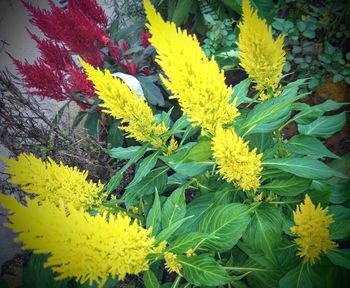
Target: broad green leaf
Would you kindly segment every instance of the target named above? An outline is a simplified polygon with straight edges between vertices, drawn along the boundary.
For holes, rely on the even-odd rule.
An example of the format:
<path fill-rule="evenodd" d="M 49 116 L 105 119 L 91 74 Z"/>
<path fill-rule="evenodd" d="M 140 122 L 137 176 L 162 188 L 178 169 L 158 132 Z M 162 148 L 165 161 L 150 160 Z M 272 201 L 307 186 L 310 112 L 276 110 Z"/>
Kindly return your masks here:
<path fill-rule="evenodd" d="M 143 281 L 145 285 L 145 288 L 159 288 L 160 286 L 157 278 L 153 272 L 154 271 L 149 270 L 145 272 L 144 271 L 143 277 Z"/>
<path fill-rule="evenodd" d="M 57 281 L 53 279 L 58 276 L 56 272 L 55 274 L 50 268 L 44 268 L 44 264 L 49 256 L 47 255 L 40 255 L 32 254 L 29 258 L 24 267 L 23 272 L 22 279 L 23 283 L 23 287 L 47 288 L 64 288 L 68 286 L 67 280 Z"/>
<path fill-rule="evenodd" d="M 152 234 L 155 235 L 156 235 L 160 227 L 161 217 L 161 206 L 158 193 L 157 190 L 156 190 L 153 204 L 147 216 L 146 222 L 146 226 L 147 228 L 152 227 Z"/>
<path fill-rule="evenodd" d="M 277 125 L 273 123 L 280 120 L 281 116 L 283 118 L 288 114 L 291 109 L 290 105 L 295 101 L 305 96 L 306 95 L 295 95 L 292 92 L 289 96 L 285 91 L 285 95 L 281 95 L 266 101 L 255 106 L 253 110 L 249 112 L 244 122 L 236 128 L 240 131 L 243 131 L 245 135 L 253 133 L 264 132 L 270 132 L 266 131 L 268 127 L 272 128 Z"/>
<path fill-rule="evenodd" d="M 210 161 L 209 158 L 211 155 L 210 141 L 205 138 L 197 143 L 187 143 L 185 147 L 181 147 L 175 154 L 168 156 L 164 156 L 158 157 L 178 173 L 189 177 L 202 174 L 204 172 L 214 165 L 214 162 Z"/>
<path fill-rule="evenodd" d="M 299 124 L 298 126 L 298 130 L 301 134 L 314 136 L 317 137 L 324 138 L 328 138 L 335 133 L 341 130 L 343 127 L 346 121 L 345 112 L 339 114 L 331 116 L 324 116 L 320 117 L 311 123 L 309 124 L 303 125 Z"/>
<path fill-rule="evenodd" d="M 167 250 L 171 252 L 179 254 L 184 253 L 188 250 L 190 249 L 194 249 L 197 245 L 201 243 L 206 239 L 210 238 L 210 236 L 206 234 L 198 232 L 189 232 L 189 233 L 178 236 L 169 246 Z"/>
<path fill-rule="evenodd" d="M 279 283 L 279 287 L 282 288 L 309 288 L 318 287 L 320 279 L 319 278 L 317 274 L 313 271 L 311 267 L 307 267 L 307 265 L 303 263 L 301 263 L 296 267 L 288 272 L 280 279 Z"/>
<path fill-rule="evenodd" d="M 184 115 L 180 117 L 180 118 L 176 120 L 171 129 L 171 134 L 174 135 L 182 131 L 182 129 L 183 129 L 189 126 L 190 124 L 187 119 L 187 115 Z"/>
<path fill-rule="evenodd" d="M 192 284 L 199 286 L 203 285 L 208 286 L 216 286 L 223 285 L 230 282 L 230 278 L 225 269 L 221 266 L 212 258 L 208 256 L 204 255 L 189 257 L 179 256 L 177 261 L 182 265 L 184 278 Z"/>
<path fill-rule="evenodd" d="M 337 249 L 332 249 L 326 252 L 326 255 L 329 260 L 334 264 L 345 268 L 350 270 L 350 249 L 341 249 L 335 248 Z"/>
<path fill-rule="evenodd" d="M 109 149 L 108 152 L 109 156 L 112 158 L 114 158 L 122 160 L 127 160 L 132 158 L 139 150 L 142 146 L 132 146 L 125 148 L 121 147 Z"/>
<path fill-rule="evenodd" d="M 119 147 L 123 145 L 124 139 L 122 131 L 119 128 L 120 121 L 114 119 L 110 121 L 110 126 L 108 130 L 107 140 L 111 147 Z"/>
<path fill-rule="evenodd" d="M 249 145 L 250 149 L 252 149 L 256 148 L 258 153 L 261 153 L 268 149 L 272 147 L 274 143 L 272 135 L 272 133 L 258 133 L 254 134 L 250 134 L 245 137 L 245 140 L 249 141 Z"/>
<path fill-rule="evenodd" d="M 150 173 L 139 182 L 131 187 L 126 189 L 123 197 L 126 201 L 127 208 L 128 206 L 129 208 L 133 200 L 139 197 L 152 194 L 157 190 L 160 193 L 162 193 L 167 183 L 167 175 L 168 167 L 161 167 L 151 171 Z"/>
<path fill-rule="evenodd" d="M 146 145 L 138 147 L 137 151 L 134 152 L 131 157 L 127 164 L 122 167 L 110 180 L 106 186 L 105 188 L 108 193 L 111 193 L 120 183 L 126 170 L 134 163 L 136 162 L 143 156 L 147 149 L 148 145 Z"/>
<path fill-rule="evenodd" d="M 180 187 L 174 191 L 172 193 L 167 199 L 163 205 L 161 220 L 162 227 L 163 229 L 169 226 L 173 223 L 181 219 L 185 216 L 186 212 L 186 208 L 185 195 L 186 186 L 182 186 Z"/>
<path fill-rule="evenodd" d="M 162 242 L 162 241 L 167 240 L 170 238 L 183 223 L 193 217 L 189 216 L 188 216 L 173 223 L 169 226 L 161 231 L 157 236 L 155 244 L 155 246 Z"/>
<path fill-rule="evenodd" d="M 250 218 L 251 209 L 247 206 L 237 203 L 234 203 L 226 205 L 221 205 L 213 208 L 208 212 L 204 216 L 199 226 L 199 232 L 206 233 L 218 239 L 210 239 L 205 242 L 205 245 L 219 251 L 226 251 L 232 248 L 238 241 L 242 236 L 250 221 L 251 217 Z"/>
<path fill-rule="evenodd" d="M 272 159 L 264 161 L 263 164 L 265 167 L 278 169 L 295 175 L 303 178 L 320 180 L 324 180 L 329 179 L 333 177 L 346 178 L 346 176 L 339 172 L 331 168 L 322 162 L 318 160 L 306 158 L 280 158 L 278 159 Z"/>
<path fill-rule="evenodd" d="M 236 106 L 238 106 L 242 103 L 244 103 L 247 97 L 249 87 L 251 83 L 251 79 L 249 78 L 247 78 L 236 85 L 235 86 L 234 85 L 233 92 L 229 101 L 229 105 L 230 104 L 232 103 L 235 98 L 236 100 Z"/>
<path fill-rule="evenodd" d="M 331 185 L 331 190 L 330 199 L 329 199 L 331 203 L 336 204 L 341 204 L 350 199 L 350 183 L 342 183 L 340 184 L 335 184 Z"/>
<path fill-rule="evenodd" d="M 161 92 L 159 87 L 155 85 L 153 79 L 152 81 L 152 77 L 143 77 L 141 76 L 137 78 L 140 82 L 145 97 L 149 103 L 153 105 L 164 106 L 165 104 L 164 98 Z"/>
<path fill-rule="evenodd" d="M 90 114 L 89 112 L 84 125 L 89 135 L 96 139 L 98 138 L 99 134 L 99 124 L 101 113 L 95 112 L 91 112 Z"/>
<path fill-rule="evenodd" d="M 137 169 L 134 177 L 127 187 L 128 188 L 129 188 L 137 183 L 149 173 L 155 166 L 156 165 L 159 154 L 159 151 L 156 151 L 147 157 L 142 160 L 139 165 Z"/>
<path fill-rule="evenodd" d="M 321 141 L 314 137 L 307 135 L 296 135 L 290 139 L 286 145 L 289 150 L 294 153 L 303 155 L 310 156 L 317 159 L 325 157 L 334 158 L 339 158 L 338 156 L 330 151 L 323 145 Z"/>
<path fill-rule="evenodd" d="M 276 178 L 274 179 L 270 182 L 261 186 L 260 188 L 263 189 L 267 189 L 275 193 L 276 194 L 283 196 L 296 196 L 304 192 L 309 188 L 311 184 L 311 180 L 294 176 L 290 176 L 292 177 L 284 178 Z"/>
<path fill-rule="evenodd" d="M 169 20 L 173 21 L 172 22 L 176 23 L 177 26 L 179 26 L 185 23 L 187 20 L 192 7 L 193 1 L 194 0 L 176 0 L 178 1 L 173 1 L 171 2 L 176 2 L 176 6 L 174 7 L 169 15 Z"/>
<path fill-rule="evenodd" d="M 195 231 L 197 231 L 199 224 L 200 221 L 209 210 L 217 204 L 214 201 L 214 193 L 204 195 L 197 197 L 191 202 L 188 204 L 187 209 L 186 216 L 194 216 L 186 222 L 186 225 L 184 225 L 180 228 L 178 232 L 181 234 L 188 232 Z"/>
<path fill-rule="evenodd" d="M 243 241 L 256 251 L 263 251 L 267 258 L 272 259 L 272 262 L 276 262 L 275 249 L 277 245 L 281 239 L 282 233 L 282 215 L 280 209 L 269 205 L 262 204 L 258 208 L 253 211 L 253 215 L 249 224 L 243 236 Z"/>
<path fill-rule="evenodd" d="M 142 24 L 133 24 L 126 27 L 127 28 L 118 29 L 118 31 L 115 36 L 116 40 L 119 40 L 124 38 L 128 35 L 129 35 L 134 32 L 139 31 L 139 30 L 144 28 L 144 25 Z"/>
<path fill-rule="evenodd" d="M 178 232 L 181 234 L 188 232 L 194 231 L 198 231 L 199 223 L 212 208 L 221 204 L 226 203 L 227 195 L 226 191 L 222 192 L 212 193 L 200 196 L 195 198 L 187 207 L 186 216 L 194 216 L 187 221 L 185 225 L 180 228 Z"/>
<path fill-rule="evenodd" d="M 330 239 L 333 240 L 341 240 L 345 239 L 345 240 L 350 238 L 350 209 L 342 206 L 340 205 L 332 205 L 328 207 L 329 215 L 333 215 L 334 223 L 331 224 L 329 228 L 330 234 Z"/>

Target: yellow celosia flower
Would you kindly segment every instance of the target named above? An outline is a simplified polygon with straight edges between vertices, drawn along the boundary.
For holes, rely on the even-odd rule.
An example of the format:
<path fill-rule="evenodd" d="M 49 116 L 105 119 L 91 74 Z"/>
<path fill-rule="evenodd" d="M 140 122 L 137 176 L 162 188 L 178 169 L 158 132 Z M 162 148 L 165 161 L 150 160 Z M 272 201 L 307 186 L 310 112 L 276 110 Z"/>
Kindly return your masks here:
<path fill-rule="evenodd" d="M 261 202 L 263 198 L 263 193 L 258 193 L 258 194 L 254 196 L 254 201 L 257 202 Z"/>
<path fill-rule="evenodd" d="M 292 232 L 299 235 L 299 238 L 295 239 L 295 242 L 298 246 L 299 251 L 297 255 L 304 258 L 304 263 L 310 263 L 311 265 L 315 263 L 315 259 L 319 259 L 321 253 L 333 248 L 337 247 L 337 243 L 329 240 L 329 232 L 328 228 L 330 224 L 334 222 L 332 215 L 327 215 L 328 209 L 322 209 L 319 203 L 316 208 L 313 204 L 309 196 L 306 195 L 303 203 L 299 205 L 294 213 L 294 221 L 296 225 L 290 228 Z"/>
<path fill-rule="evenodd" d="M 146 102 L 143 97 L 139 98 L 134 89 L 131 89 L 118 78 L 112 76 L 109 70 L 101 71 L 97 69 L 80 59 L 81 62 L 88 76 L 88 79 L 93 82 L 96 92 L 99 97 L 104 102 L 99 106 L 105 109 L 102 111 L 110 114 L 117 119 L 121 119 L 122 123 L 127 125 L 122 127 L 123 130 L 130 133 L 130 137 L 132 137 L 139 141 L 146 141 L 159 148 L 163 144 L 162 135 L 167 129 L 164 123 L 158 124 L 157 125 L 151 109 Z"/>
<path fill-rule="evenodd" d="M 181 264 L 177 262 L 177 255 L 171 252 L 166 252 L 164 256 L 165 262 L 165 267 L 169 273 L 175 272 L 179 275 L 181 275 L 181 271 L 182 265 Z"/>
<path fill-rule="evenodd" d="M 257 154 L 255 149 L 249 152 L 248 142 L 244 142 L 244 140 L 235 133 L 233 129 L 224 130 L 222 127 L 218 127 L 212 141 L 212 148 L 213 154 L 219 167 L 219 173 L 229 182 L 233 181 L 244 191 L 252 190 L 255 191 L 260 185 L 260 172 L 262 171 L 261 160 L 262 154 Z"/>
<path fill-rule="evenodd" d="M 174 137 L 171 137 L 169 144 L 167 148 L 167 150 L 165 154 L 165 155 L 169 156 L 170 155 L 178 148 L 178 144 Z"/>
<path fill-rule="evenodd" d="M 173 94 L 172 98 L 178 98 L 179 103 L 184 113 L 189 114 L 189 121 L 195 125 L 198 125 L 212 133 L 215 131 L 216 125 L 221 124 L 231 124 L 238 113 L 233 102 L 230 106 L 228 103 L 232 93 L 232 87 L 226 87 L 224 73 L 218 66 L 214 59 L 207 59 L 196 37 L 188 35 L 186 31 L 176 27 L 174 23 L 166 22 L 156 12 L 149 0 L 145 0 L 144 4 L 149 24 L 147 25 L 152 35 L 150 41 L 155 47 L 157 51 L 157 61 L 165 73 L 167 78 L 161 77 L 164 84 Z"/>
<path fill-rule="evenodd" d="M 81 283 L 87 281 L 91 284 L 95 280 L 101 288 L 109 276 L 113 277 L 117 276 L 122 281 L 127 274 L 137 274 L 148 269 L 147 255 L 152 253 L 154 237 L 150 237 L 151 229 L 145 229 L 139 226 L 136 221 L 132 222 L 128 216 L 121 214 L 115 215 L 99 215 L 93 216 L 82 210 L 77 210 L 71 205 L 57 207 L 56 205 L 47 201 L 40 203 L 36 200 L 27 199 L 27 207 L 20 204 L 14 198 L 0 194 L 0 201 L 5 209 L 11 210 L 9 217 L 10 222 L 6 225 L 19 235 L 15 241 L 24 243 L 23 248 L 32 250 L 38 254 L 50 254 L 44 266 L 50 266 L 58 275 L 57 280 L 74 277 Z"/>
<path fill-rule="evenodd" d="M 240 64 L 249 75 L 256 83 L 256 89 L 262 92 L 261 95 L 261 100 L 266 100 L 271 96 L 264 90 L 269 89 L 276 90 L 282 75 L 282 70 L 285 63 L 285 52 L 283 49 L 283 43 L 284 39 L 281 35 L 275 40 L 273 39 L 271 27 L 268 26 L 265 20 L 258 17 L 257 12 L 252 10 L 249 3 L 249 0 L 243 0 L 242 11 L 243 9 L 243 21 L 238 26 L 240 30 L 238 45 L 240 52 L 239 51 Z"/>
<path fill-rule="evenodd" d="M 36 195 L 36 199 L 40 201 L 47 200 L 58 205 L 61 199 L 65 203 L 73 205 L 76 208 L 87 208 L 100 202 L 98 193 L 104 188 L 101 183 L 96 184 L 86 180 L 88 175 L 87 171 L 82 172 L 76 167 L 70 167 L 66 166 L 61 163 L 57 164 L 50 157 L 47 161 L 43 161 L 32 154 L 25 154 L 23 153 L 19 155 L 17 160 L 0 157 L 6 163 L 5 172 L 10 174 L 9 182 L 20 186 L 23 191 Z"/>
<path fill-rule="evenodd" d="M 187 257 L 191 257 L 196 255 L 195 251 L 191 248 L 186 251 L 186 255 Z"/>
<path fill-rule="evenodd" d="M 165 240 L 161 242 L 158 246 L 153 249 L 153 253 L 162 253 L 165 249 L 168 243 L 167 244 L 167 240 L 166 242 Z"/>

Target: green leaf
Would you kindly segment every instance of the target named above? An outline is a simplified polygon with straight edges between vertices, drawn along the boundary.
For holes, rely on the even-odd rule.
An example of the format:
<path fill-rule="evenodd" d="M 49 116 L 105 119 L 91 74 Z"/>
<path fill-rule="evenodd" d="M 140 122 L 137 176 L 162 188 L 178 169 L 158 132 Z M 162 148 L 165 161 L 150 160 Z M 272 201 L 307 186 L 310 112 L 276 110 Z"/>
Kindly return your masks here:
<path fill-rule="evenodd" d="M 204 233 L 196 232 L 191 232 L 178 236 L 169 246 L 167 251 L 172 252 L 178 254 L 184 253 L 188 250 L 190 249 L 194 249 L 198 244 L 202 242 L 206 239 L 210 239 L 208 238 L 212 237 Z"/>
<path fill-rule="evenodd" d="M 211 150 L 210 139 L 204 138 L 197 143 L 192 143 L 189 146 L 187 142 L 187 147 L 183 146 L 174 154 L 169 156 L 164 156 L 158 157 L 178 173 L 189 177 L 202 174 L 204 172 L 214 165 L 214 162 L 213 162 L 207 158 L 211 157 Z"/>
<path fill-rule="evenodd" d="M 314 137 L 307 135 L 296 135 L 289 140 L 286 146 L 290 151 L 294 153 L 303 155 L 310 156 L 317 159 L 325 157 L 334 158 L 336 158 L 341 159 L 337 155 L 328 150 L 321 142 L 321 141 L 317 139 Z"/>
<path fill-rule="evenodd" d="M 123 145 L 124 137 L 123 139 L 123 134 L 121 130 L 119 128 L 120 121 L 116 120 L 113 120 L 108 130 L 107 139 L 108 143 L 113 147 L 119 147 Z"/>
<path fill-rule="evenodd" d="M 175 23 L 176 23 L 177 26 L 179 26 L 185 23 L 187 20 L 192 7 L 193 1 L 194 0 L 180 0 L 176 1 L 173 2 L 176 2 L 176 6 L 172 9 L 174 9 L 170 15 L 169 13 L 169 20 L 170 20 Z"/>
<path fill-rule="evenodd" d="M 158 151 L 156 151 L 150 155 L 142 160 L 139 165 L 137 169 L 134 177 L 127 187 L 128 188 L 129 188 L 137 183 L 147 175 L 155 166 L 157 162 L 158 157 L 160 152 Z"/>
<path fill-rule="evenodd" d="M 182 186 L 177 189 L 168 197 L 163 206 L 161 220 L 162 227 L 165 228 L 169 226 L 173 223 L 185 217 L 186 212 L 186 208 L 185 195 L 186 186 Z"/>
<path fill-rule="evenodd" d="M 152 234 L 155 235 L 156 235 L 160 227 L 161 215 L 161 206 L 158 193 L 157 190 L 156 190 L 153 204 L 147 216 L 146 222 L 146 226 L 147 228 L 152 227 Z"/>
<path fill-rule="evenodd" d="M 304 32 L 306 28 L 306 26 L 305 22 L 301 21 L 298 21 L 297 24 L 296 24 L 300 32 Z"/>
<path fill-rule="evenodd" d="M 178 119 L 176 121 L 173 125 L 171 129 L 171 134 L 174 135 L 182 131 L 182 129 L 183 129 L 189 126 L 190 124 L 187 119 L 187 115 L 183 115 Z"/>
<path fill-rule="evenodd" d="M 256 251 L 261 251 L 265 254 L 268 259 L 272 260 L 272 262 L 276 262 L 275 249 L 277 245 L 281 239 L 282 233 L 282 215 L 280 209 L 272 206 L 266 205 L 261 205 L 256 209 L 254 210 L 252 218 L 243 236 L 243 241 Z"/>
<path fill-rule="evenodd" d="M 77 127 L 84 118 L 84 117 L 88 115 L 89 114 L 85 111 L 79 111 L 75 118 L 74 118 L 72 126 L 73 129 Z"/>
<path fill-rule="evenodd" d="M 221 205 L 217 207 L 212 208 L 204 217 L 200 223 L 199 228 L 199 232 L 206 233 L 212 236 L 218 239 L 210 239 L 205 242 L 205 245 L 219 251 L 226 251 L 230 249 L 238 242 L 250 221 L 250 214 L 251 210 L 246 205 L 235 203 L 225 205 Z"/>
<path fill-rule="evenodd" d="M 250 84 L 251 84 L 251 80 L 252 79 L 248 78 L 235 85 L 235 87 L 234 85 L 233 92 L 229 101 L 229 105 L 230 104 L 232 103 L 235 98 L 236 100 L 236 106 L 238 106 L 246 101 L 247 96 Z"/>
<path fill-rule="evenodd" d="M 164 98 L 161 92 L 159 87 L 155 85 L 152 79 L 152 77 L 143 77 L 141 76 L 137 78 L 140 82 L 145 97 L 149 103 L 153 105 L 157 105 L 163 107 L 165 104 Z"/>
<path fill-rule="evenodd" d="M 332 249 L 326 252 L 326 254 L 327 258 L 334 264 L 345 268 L 350 270 L 350 249 Z"/>
<path fill-rule="evenodd" d="M 143 277 L 143 281 L 145 285 L 146 288 L 159 288 L 160 286 L 158 280 L 153 272 L 154 271 L 149 270 L 145 272 L 144 271 Z"/>
<path fill-rule="evenodd" d="M 316 35 L 314 30 L 306 30 L 302 33 L 303 35 L 304 36 L 309 39 L 314 39 Z"/>
<path fill-rule="evenodd" d="M 282 158 L 278 159 L 272 159 L 264 161 L 263 164 L 265 167 L 278 169 L 295 175 L 303 178 L 319 180 L 324 180 L 329 179 L 333 177 L 346 178 L 347 176 L 331 168 L 322 162 L 318 160 L 306 158 Z"/>
<path fill-rule="evenodd" d="M 47 255 L 40 255 L 32 254 L 27 262 L 24 267 L 23 272 L 22 279 L 23 283 L 23 287 L 47 288 L 64 288 L 68 286 L 67 280 L 57 281 L 53 279 L 58 276 L 53 271 L 49 268 L 44 268 L 44 264 L 49 256 Z"/>
<path fill-rule="evenodd" d="M 340 74 L 335 74 L 333 77 L 333 83 L 336 83 L 342 81 L 344 78 L 344 76 Z"/>
<path fill-rule="evenodd" d="M 127 28 L 118 29 L 118 31 L 115 36 L 115 39 L 118 40 L 125 38 L 126 36 L 131 34 L 131 33 L 135 32 L 144 28 L 144 25 L 142 24 L 133 24 L 126 27 Z"/>
<path fill-rule="evenodd" d="M 329 199 L 331 203 L 336 204 L 341 204 L 350 199 L 350 183 L 342 183 L 340 184 L 335 184 L 331 185 L 331 190 L 330 199 Z"/>
<path fill-rule="evenodd" d="M 332 116 L 324 116 L 320 117 L 311 123 L 309 124 L 303 125 L 299 124 L 298 126 L 298 130 L 301 134 L 314 136 L 317 137 L 324 138 L 328 138 L 335 133 L 341 130 L 343 127 L 346 121 L 345 112 Z"/>
<path fill-rule="evenodd" d="M 223 285 L 230 282 L 230 278 L 225 269 L 221 266 L 212 258 L 208 256 L 204 255 L 190 257 L 178 256 L 178 262 L 182 265 L 184 278 L 189 282 L 194 285 L 201 286 L 201 285 L 210 286 L 214 286 Z"/>
<path fill-rule="evenodd" d="M 333 240 L 338 240 L 349 239 L 350 235 L 350 209 L 344 207 L 340 205 L 332 205 L 328 207 L 329 215 L 333 215 L 334 223 L 331 224 L 329 229 L 330 233 L 330 239 Z"/>
<path fill-rule="evenodd" d="M 127 164 L 122 167 L 119 171 L 118 170 L 114 176 L 113 176 L 105 187 L 106 191 L 108 191 L 110 193 L 119 185 L 125 172 L 132 164 L 136 162 L 143 156 L 147 149 L 148 145 L 143 145 L 145 146 L 138 146 L 137 152 L 136 150 L 131 157 L 131 158 L 127 163 Z M 120 148 L 115 148 L 118 149 Z"/>
<path fill-rule="evenodd" d="M 286 178 L 280 178 L 274 179 L 270 182 L 261 186 L 260 188 L 263 189 L 267 189 L 270 191 L 274 192 L 276 194 L 283 196 L 296 196 L 304 192 L 309 188 L 311 184 L 311 180 L 294 176 Z"/>
<path fill-rule="evenodd" d="M 167 171 L 170 169 L 167 167 L 160 167 L 153 170 L 145 177 L 140 181 L 134 185 L 126 189 L 123 197 L 126 201 L 125 203 L 127 207 L 130 207 L 133 200 L 138 198 L 142 196 L 153 194 L 156 190 L 160 193 L 162 193 L 167 183 Z"/>
<path fill-rule="evenodd" d="M 188 216 L 173 223 L 169 226 L 161 231 L 157 236 L 155 244 L 155 246 L 159 245 L 162 241 L 167 240 L 170 238 L 183 223 L 191 218 L 192 218 L 192 216 Z"/>
<path fill-rule="evenodd" d="M 261 153 L 270 148 L 274 145 L 274 141 L 271 133 L 257 133 L 255 134 L 249 134 L 245 139 L 249 141 L 248 146 L 252 149 L 256 148 L 258 153 Z"/>
<path fill-rule="evenodd" d="M 131 159 L 139 150 L 143 146 L 130 146 L 126 148 L 121 147 L 109 149 L 108 152 L 109 156 L 112 158 L 123 160 Z"/>
<path fill-rule="evenodd" d="M 306 95 L 295 95 L 297 90 L 294 86 L 287 86 L 280 96 L 268 100 L 255 106 L 253 110 L 249 112 L 246 118 L 242 124 L 236 128 L 240 131 L 244 131 L 244 134 L 247 135 L 253 133 L 266 133 L 272 131 L 277 128 L 281 125 L 281 118 L 285 119 L 288 116 L 291 109 L 290 105 L 295 101 L 305 96 Z"/>
<path fill-rule="evenodd" d="M 320 287 L 317 284 L 319 281 L 317 274 L 313 271 L 311 267 L 307 267 L 307 265 L 303 263 L 301 263 L 296 267 L 288 272 L 280 279 L 279 283 L 279 287 L 282 288 L 307 288 Z"/>
<path fill-rule="evenodd" d="M 85 127 L 89 135 L 96 139 L 98 138 L 99 132 L 99 124 L 101 113 L 95 112 L 89 112 L 84 127 Z"/>

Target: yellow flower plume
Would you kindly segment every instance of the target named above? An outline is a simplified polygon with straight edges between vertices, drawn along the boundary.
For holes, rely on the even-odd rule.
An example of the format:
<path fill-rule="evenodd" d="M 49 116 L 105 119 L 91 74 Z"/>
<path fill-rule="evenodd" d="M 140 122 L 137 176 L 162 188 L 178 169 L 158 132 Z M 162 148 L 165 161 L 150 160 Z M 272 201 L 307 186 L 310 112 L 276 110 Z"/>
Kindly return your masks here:
<path fill-rule="evenodd" d="M 262 154 L 256 154 L 256 148 L 249 152 L 248 142 L 244 142 L 244 140 L 235 133 L 233 129 L 224 130 L 222 127 L 218 127 L 212 141 L 212 151 L 218 165 L 220 174 L 229 182 L 234 182 L 244 191 L 252 190 L 255 191 L 260 185 L 260 172 L 262 171 L 261 160 Z"/>
<path fill-rule="evenodd" d="M 112 76 L 109 70 L 101 71 L 97 69 L 85 62 L 80 58 L 79 60 L 84 68 L 89 80 L 93 82 L 97 94 L 102 101 L 104 102 L 99 106 L 105 109 L 102 111 L 107 113 L 118 119 L 121 119 L 122 123 L 127 125 L 122 127 L 123 130 L 131 134 L 129 135 L 139 141 L 147 141 L 157 148 L 163 145 L 162 134 L 168 131 L 164 123 L 158 124 L 157 125 L 151 109 L 146 102 L 143 97 L 139 98 L 134 89 L 131 89 L 118 78 Z"/>
<path fill-rule="evenodd" d="M 268 26 L 265 20 L 258 17 L 257 12 L 252 10 L 249 3 L 249 0 L 243 0 L 242 11 L 243 9 L 243 21 L 238 26 L 240 30 L 238 43 L 239 51 L 240 65 L 256 83 L 256 89 L 262 92 L 260 98 L 262 100 L 266 100 L 269 98 L 269 94 L 264 90 L 269 89 L 276 90 L 282 75 L 282 70 L 285 63 L 285 52 L 283 49 L 284 36 L 279 35 L 275 41 L 273 38 L 271 27 Z"/>
<path fill-rule="evenodd" d="M 36 199 L 40 201 L 47 200 L 58 205 L 61 199 L 65 203 L 73 205 L 76 208 L 88 208 L 100 202 L 98 193 L 105 187 L 100 183 L 96 184 L 86 180 L 88 175 L 87 171 L 82 172 L 76 167 L 70 167 L 66 166 L 61 163 L 57 164 L 50 157 L 47 161 L 43 161 L 39 158 L 37 158 L 32 154 L 27 154 L 23 153 L 18 156 L 18 159 L 9 159 L 5 157 L 0 157 L 6 163 L 5 172 L 10 174 L 9 182 L 13 184 L 19 185 L 24 192 L 36 195 Z"/>
<path fill-rule="evenodd" d="M 181 275 L 181 270 L 182 266 L 181 264 L 177 262 L 177 255 L 171 252 L 166 252 L 164 256 L 165 262 L 165 267 L 169 273 L 175 272 L 179 275 Z"/>
<path fill-rule="evenodd" d="M 304 258 L 304 263 L 315 264 L 315 259 L 319 259 L 321 253 L 333 248 L 337 247 L 337 243 L 329 240 L 329 225 L 334 222 L 332 216 L 327 214 L 327 208 L 323 209 L 319 203 L 316 208 L 308 195 L 306 195 L 303 203 L 300 204 L 294 212 L 294 221 L 296 225 L 290 228 L 291 232 L 299 235 L 299 238 L 295 239 L 295 242 L 298 246 L 299 251 L 297 255 Z"/>
<path fill-rule="evenodd" d="M 174 23 L 165 22 L 159 14 L 155 10 L 148 0 L 144 0 L 144 5 L 149 23 L 147 26 L 152 35 L 150 41 L 157 51 L 157 62 L 161 66 L 167 77 L 161 77 L 164 84 L 173 94 L 172 98 L 177 98 L 182 109 L 185 114 L 189 115 L 189 121 L 195 125 L 199 125 L 213 134 L 217 125 L 228 124 L 232 124 L 234 118 L 239 115 L 234 103 L 230 104 L 228 103 L 232 93 L 232 87 L 226 87 L 224 73 L 218 66 L 214 59 L 207 59 L 205 54 L 202 50 L 198 41 L 195 36 L 188 35 L 186 30 L 182 30 L 176 27 Z"/>
<path fill-rule="evenodd" d="M 50 254 L 45 264 L 58 273 L 57 280 L 74 277 L 81 283 L 89 281 L 90 285 L 95 281 L 101 288 L 110 275 L 113 279 L 116 275 L 119 280 L 123 280 L 127 274 L 137 274 L 148 269 L 147 255 L 152 253 L 154 237 L 150 237 L 151 229 L 145 229 L 139 226 L 136 221 L 132 222 L 130 218 L 122 214 L 115 215 L 99 215 L 93 216 L 82 210 L 77 210 L 70 205 L 58 207 L 47 201 L 40 203 L 35 200 L 27 199 L 27 207 L 20 204 L 14 198 L 0 194 L 0 201 L 5 209 L 11 210 L 9 217 L 10 223 L 5 224 L 19 235 L 15 240 L 24 244 L 23 248 L 32 250 L 37 254 Z"/>

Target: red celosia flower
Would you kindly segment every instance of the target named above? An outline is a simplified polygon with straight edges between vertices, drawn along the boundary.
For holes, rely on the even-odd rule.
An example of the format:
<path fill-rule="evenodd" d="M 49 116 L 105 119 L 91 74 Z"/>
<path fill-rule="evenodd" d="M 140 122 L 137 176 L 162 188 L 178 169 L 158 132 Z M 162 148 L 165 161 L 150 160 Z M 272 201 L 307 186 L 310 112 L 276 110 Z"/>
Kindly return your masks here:
<path fill-rule="evenodd" d="M 68 7 L 68 9 L 79 9 L 86 15 L 91 19 L 95 21 L 98 25 L 100 25 L 104 27 L 107 27 L 108 21 L 108 19 L 104 11 L 101 6 L 99 6 L 95 0 L 69 0 Z"/>
<path fill-rule="evenodd" d="M 83 93 L 87 96 L 91 98 L 94 97 L 95 93 L 92 81 L 88 80 L 87 76 L 83 70 L 78 68 L 78 67 L 71 66 L 69 69 L 70 77 L 70 87 L 72 91 L 82 92 Z"/>
<path fill-rule="evenodd" d="M 106 44 L 110 41 L 107 33 L 105 29 L 102 25 L 105 25 L 103 18 L 98 10 L 91 8 L 97 5 L 95 0 L 81 1 L 83 0 L 70 0 L 68 8 L 66 11 L 54 5 L 50 0 L 51 11 L 37 8 L 30 4 L 25 2 L 24 3 L 31 15 L 30 22 L 37 27 L 49 38 L 63 43 L 73 52 L 80 55 L 84 60 L 96 67 L 104 64 L 101 53 L 101 48 L 106 46 Z M 82 9 L 83 5 L 87 8 Z"/>
<path fill-rule="evenodd" d="M 141 33 L 141 42 L 144 47 L 148 47 L 150 44 L 149 39 L 151 36 L 151 34 L 147 31 L 143 30 Z"/>
<path fill-rule="evenodd" d="M 68 50 L 63 46 L 56 43 L 52 41 L 41 39 L 32 33 L 28 30 L 27 30 L 33 40 L 37 43 L 37 47 L 40 51 L 41 57 L 40 57 L 46 65 L 50 66 L 53 69 L 66 71 L 67 66 L 74 64 Z"/>
<path fill-rule="evenodd" d="M 23 79 L 24 85 L 28 90 L 29 94 L 40 96 L 42 99 L 46 97 L 52 99 L 59 101 L 67 100 L 71 98 L 71 96 L 65 84 L 65 76 L 63 72 L 58 70 L 54 70 L 50 67 L 46 65 L 42 59 L 38 60 L 32 64 L 31 64 L 26 61 L 23 63 L 9 55 L 12 59 Z"/>

